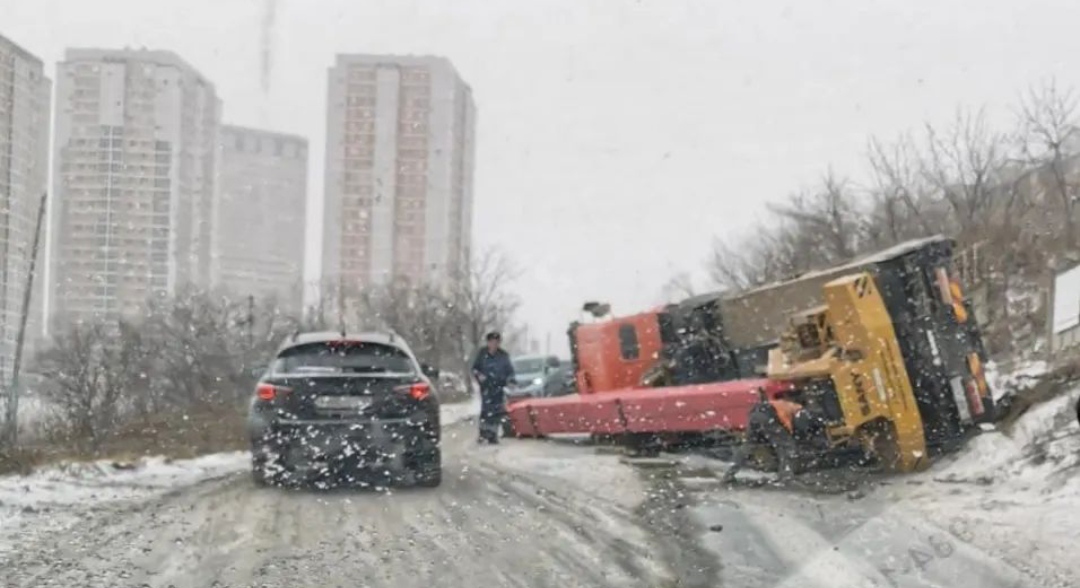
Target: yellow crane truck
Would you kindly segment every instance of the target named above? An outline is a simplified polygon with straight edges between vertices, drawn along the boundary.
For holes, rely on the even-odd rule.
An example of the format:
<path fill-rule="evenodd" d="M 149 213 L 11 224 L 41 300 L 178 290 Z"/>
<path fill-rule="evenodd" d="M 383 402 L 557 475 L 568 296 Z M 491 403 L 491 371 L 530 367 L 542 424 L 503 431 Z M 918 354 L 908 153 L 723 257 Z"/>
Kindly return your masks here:
<path fill-rule="evenodd" d="M 975 426 L 994 419 L 994 406 L 983 368 L 986 357 L 972 311 L 951 271 L 952 241 L 940 237 L 909 242 L 852 264 L 800 278 L 820 287 L 816 306 L 792 314 L 777 344 L 768 349 L 767 377 L 794 383 L 792 397 L 823 422 L 830 448 L 859 447 L 892 471 L 913 471 L 923 467 L 932 455 L 955 448 Z"/>

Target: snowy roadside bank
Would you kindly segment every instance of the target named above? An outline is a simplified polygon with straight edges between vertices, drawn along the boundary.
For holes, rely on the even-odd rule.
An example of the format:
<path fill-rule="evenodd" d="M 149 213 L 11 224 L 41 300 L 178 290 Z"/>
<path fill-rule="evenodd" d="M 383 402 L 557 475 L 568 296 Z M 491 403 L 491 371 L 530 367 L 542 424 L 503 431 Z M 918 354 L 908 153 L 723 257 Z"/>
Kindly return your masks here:
<path fill-rule="evenodd" d="M 1027 571 L 1043 571 L 1062 585 L 1080 585 L 1080 561 L 1074 552 L 1080 541 L 1080 432 L 1076 420 L 1075 406 L 1080 394 L 1080 388 L 1075 388 L 1067 394 L 1031 409 L 1008 432 L 991 432 L 978 436 L 964 451 L 919 477 L 920 485 L 904 489 L 898 496 L 932 519 L 951 517 L 970 534 L 971 544 Z"/>
<path fill-rule="evenodd" d="M 983 432 L 958 453 L 938 462 L 924 473 L 885 479 L 852 494 L 822 494 L 767 488 L 722 488 L 714 478 L 700 477 L 685 481 L 697 499 L 693 512 L 702 526 L 723 530 L 700 538 L 724 563 L 722 578 L 733 585 L 752 587 L 795 586 L 910 586 L 1063 587 L 1080 585 L 1080 561 L 1075 556 L 1075 547 L 1080 541 L 1080 434 L 1074 408 L 1080 387 L 1031 409 L 1005 431 Z M 701 471 L 726 469 L 726 465 L 710 460 L 690 460 Z"/>

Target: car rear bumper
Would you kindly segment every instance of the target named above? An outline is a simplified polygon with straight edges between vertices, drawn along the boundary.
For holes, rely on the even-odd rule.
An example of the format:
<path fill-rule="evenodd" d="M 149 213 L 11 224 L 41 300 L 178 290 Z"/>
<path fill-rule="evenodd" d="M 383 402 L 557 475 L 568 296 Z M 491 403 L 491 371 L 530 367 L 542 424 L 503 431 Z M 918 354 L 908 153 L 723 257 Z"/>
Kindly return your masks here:
<path fill-rule="evenodd" d="M 404 445 L 410 447 L 422 441 L 438 442 L 440 435 L 438 417 L 434 415 L 426 417 L 422 414 L 407 418 L 347 420 L 343 419 L 293 419 L 271 418 L 256 414 L 249 418 L 249 433 L 254 449 L 261 445 L 270 448 L 300 443 L 327 451 L 356 451 L 370 447 L 382 449 Z"/>
<path fill-rule="evenodd" d="M 274 462 L 284 470 L 305 476 L 321 475 L 333 470 L 367 470 L 382 469 L 397 470 L 408 469 L 419 455 L 437 451 L 439 441 L 438 424 L 414 419 L 383 419 L 360 421 L 291 420 L 276 420 L 271 422 L 257 435 L 252 435 L 252 450 L 254 459 L 266 463 Z"/>

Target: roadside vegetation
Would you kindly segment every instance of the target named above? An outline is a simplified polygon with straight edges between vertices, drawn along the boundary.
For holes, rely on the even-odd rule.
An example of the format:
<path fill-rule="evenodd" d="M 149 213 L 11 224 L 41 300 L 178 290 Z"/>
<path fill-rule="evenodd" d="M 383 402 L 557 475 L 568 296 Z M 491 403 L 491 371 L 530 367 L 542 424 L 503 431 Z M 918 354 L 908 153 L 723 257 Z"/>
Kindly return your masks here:
<path fill-rule="evenodd" d="M 958 241 L 957 267 L 983 316 L 988 351 L 998 358 L 1032 353 L 1044 335 L 1052 275 L 1080 262 L 1080 127 L 1077 93 L 1049 81 L 1021 92 L 1010 110 L 1012 126 L 994 129 L 983 109 L 958 109 L 950 123 L 942 127 L 928 124 L 891 139 L 868 138 L 865 167 L 850 177 L 828 167 L 816 183 L 793 192 L 785 199 L 769 206 L 767 219 L 742 236 L 716 240 L 706 267 L 714 287 L 739 290 L 793 277 L 809 270 L 825 267 L 914 238 L 942 233 Z M 695 292 L 688 273 L 671 277 L 662 294 L 671 301 Z"/>
<path fill-rule="evenodd" d="M 22 418 L 17 445 L 0 441 L 0 473 L 29 471 L 39 464 L 64 459 L 131 459 L 152 454 L 182 459 L 212 452 L 246 449 L 247 441 L 243 420 L 257 376 L 285 337 L 299 330 L 390 328 L 405 337 L 420 360 L 468 381 L 464 366 L 488 329 L 514 330 L 511 323 L 519 301 L 507 290 L 516 273 L 501 254 L 489 251 L 474 262 L 471 274 L 456 287 L 442 289 L 400 281 L 377 289 L 346 291 L 341 299 L 324 290 L 322 299 L 303 313 L 287 312 L 273 299 L 251 300 L 226 293 L 188 289 L 172 297 L 150 300 L 141 313 L 95 322 L 67 322 L 31 361 L 28 370 L 38 376 L 28 393 L 35 397 L 33 419 Z M 469 390 L 440 389 L 443 403 L 469 400 Z"/>

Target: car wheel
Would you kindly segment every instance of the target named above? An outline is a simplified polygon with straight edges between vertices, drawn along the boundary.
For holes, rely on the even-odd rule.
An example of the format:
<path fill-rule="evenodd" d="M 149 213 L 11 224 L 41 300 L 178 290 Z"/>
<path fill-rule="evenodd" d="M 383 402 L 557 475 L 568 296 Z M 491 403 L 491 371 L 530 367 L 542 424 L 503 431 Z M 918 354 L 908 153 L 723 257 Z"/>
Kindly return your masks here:
<path fill-rule="evenodd" d="M 252 482 L 258 487 L 265 487 L 271 485 L 272 479 L 272 474 L 268 471 L 265 459 L 253 458 L 252 467 Z"/>
<path fill-rule="evenodd" d="M 442 477 L 441 450 L 437 448 L 419 458 L 415 475 L 416 482 L 418 486 L 431 488 L 440 486 Z"/>
<path fill-rule="evenodd" d="M 252 479 L 255 485 L 261 487 L 279 484 L 284 481 L 284 472 L 281 467 L 284 463 L 284 456 L 276 454 L 272 448 L 264 443 L 253 442 L 251 447 L 252 463 Z"/>

